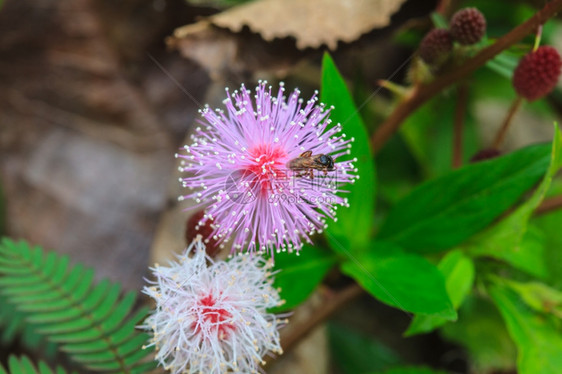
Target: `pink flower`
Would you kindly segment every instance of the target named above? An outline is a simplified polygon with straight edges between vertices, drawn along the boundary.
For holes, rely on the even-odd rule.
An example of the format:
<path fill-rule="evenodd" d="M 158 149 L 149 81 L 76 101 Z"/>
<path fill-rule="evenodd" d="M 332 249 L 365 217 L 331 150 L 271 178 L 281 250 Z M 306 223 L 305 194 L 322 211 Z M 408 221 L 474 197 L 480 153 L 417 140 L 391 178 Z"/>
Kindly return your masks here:
<path fill-rule="evenodd" d="M 173 373 L 205 373 L 216 374 L 230 372 L 257 373 L 263 357 L 267 352 L 282 353 L 277 329 L 288 321 L 277 318 L 266 310 L 282 304 L 278 291 L 272 287 L 271 262 L 266 262 L 262 257 L 248 254 L 236 256 L 227 262 L 213 260 L 206 255 L 205 248 L 200 240 L 195 240 L 177 262 L 171 262 L 168 267 L 157 266 L 151 269 L 156 279 L 142 291 L 157 301 L 155 311 L 148 317 L 142 327 L 153 332 L 151 344 L 156 346 L 156 358 L 165 368 Z"/>
<path fill-rule="evenodd" d="M 184 186 L 193 191 L 179 199 L 191 198 L 206 209 L 206 213 L 200 222 L 201 226 L 208 220 L 213 219 L 213 237 L 221 242 L 233 238 L 233 252 L 247 247 L 249 251 L 269 252 L 285 250 L 298 250 L 303 246 L 302 239 L 311 243 L 310 236 L 326 228 L 326 217 L 335 219 L 337 205 L 347 206 L 347 200 L 336 193 L 343 192 L 341 185 L 354 182 L 356 170 L 351 160 L 341 161 L 341 157 L 348 154 L 353 139 L 346 140 L 340 125 L 331 126 L 331 122 L 328 118 L 330 110 L 325 110 L 324 104 L 318 105 L 316 93 L 304 106 L 297 89 L 286 99 L 283 83 L 276 96 L 272 96 L 271 87 L 266 88 L 266 82 L 260 82 L 252 99 L 250 91 L 243 86 L 231 95 L 227 88 L 226 111 L 218 110 L 212 111 L 208 106 L 201 111 L 203 120 L 192 137 L 193 144 L 183 147 L 186 153 L 175 155 L 183 159 L 180 170 L 190 174 L 180 180 Z M 333 158 L 334 166 L 323 170 L 307 169 L 297 170 L 290 161 L 298 158 L 308 151 L 308 161 L 314 156 L 331 156 L 321 160 L 328 165 Z"/>

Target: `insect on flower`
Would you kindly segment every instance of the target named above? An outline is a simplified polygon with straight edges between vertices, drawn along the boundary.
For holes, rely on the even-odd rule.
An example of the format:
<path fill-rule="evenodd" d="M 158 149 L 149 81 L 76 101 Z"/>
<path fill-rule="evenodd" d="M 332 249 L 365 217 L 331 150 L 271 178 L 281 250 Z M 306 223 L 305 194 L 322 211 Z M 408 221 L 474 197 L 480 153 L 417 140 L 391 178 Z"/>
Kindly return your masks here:
<path fill-rule="evenodd" d="M 340 124 L 332 124 L 329 115 L 332 109 L 318 103 L 317 93 L 305 103 L 296 89 L 287 96 L 282 83 L 276 95 L 265 82 L 260 82 L 253 93 L 244 86 L 232 93 L 226 89 L 225 109 L 211 110 L 208 106 L 201 110 L 202 119 L 191 138 L 193 142 L 175 156 L 182 159 L 180 170 L 188 174 L 179 181 L 191 191 L 179 199 L 194 199 L 196 209 L 204 209 L 205 213 L 197 225 L 202 226 L 211 220 L 213 231 L 210 236 L 220 244 L 232 238 L 233 252 L 245 250 L 261 252 L 298 251 L 305 241 L 311 243 L 310 236 L 327 228 L 327 218 L 336 219 L 336 206 L 349 206 L 344 193 L 346 184 L 355 182 L 357 170 L 348 156 L 353 138 L 347 140 Z M 293 171 L 302 166 L 310 178 L 303 178 Z M 324 176 L 313 179 L 315 170 Z"/>
<path fill-rule="evenodd" d="M 301 172 L 296 176 L 302 176 L 307 174 L 312 180 L 313 176 L 313 170 L 319 170 L 324 172 L 324 175 L 326 175 L 328 171 L 334 171 L 334 161 L 332 157 L 324 154 L 312 155 L 312 150 L 304 152 L 298 157 L 289 161 L 287 164 L 288 168 L 294 171 Z"/>

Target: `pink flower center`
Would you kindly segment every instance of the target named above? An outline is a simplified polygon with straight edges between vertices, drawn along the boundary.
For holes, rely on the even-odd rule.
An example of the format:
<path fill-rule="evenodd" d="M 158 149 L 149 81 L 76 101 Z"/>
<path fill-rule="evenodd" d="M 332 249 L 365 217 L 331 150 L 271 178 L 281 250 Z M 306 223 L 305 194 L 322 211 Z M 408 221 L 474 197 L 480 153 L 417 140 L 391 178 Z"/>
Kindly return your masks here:
<path fill-rule="evenodd" d="M 263 145 L 258 145 L 249 150 L 249 153 L 252 164 L 247 167 L 247 170 L 255 175 L 252 187 L 260 187 L 259 191 L 262 195 L 273 189 L 272 183 L 276 180 L 283 180 L 286 176 L 285 165 L 287 160 L 287 155 L 283 148 L 277 146 L 273 146 L 269 144 L 261 144 Z"/>
<path fill-rule="evenodd" d="M 216 332 L 221 339 L 227 337 L 230 332 L 235 330 L 235 326 L 228 321 L 232 316 L 227 310 L 216 306 L 216 301 L 210 293 L 209 295 L 202 298 L 198 301 L 200 321 L 210 326 L 211 330 Z M 192 328 L 200 332 L 200 327 L 198 322 L 193 322 Z"/>

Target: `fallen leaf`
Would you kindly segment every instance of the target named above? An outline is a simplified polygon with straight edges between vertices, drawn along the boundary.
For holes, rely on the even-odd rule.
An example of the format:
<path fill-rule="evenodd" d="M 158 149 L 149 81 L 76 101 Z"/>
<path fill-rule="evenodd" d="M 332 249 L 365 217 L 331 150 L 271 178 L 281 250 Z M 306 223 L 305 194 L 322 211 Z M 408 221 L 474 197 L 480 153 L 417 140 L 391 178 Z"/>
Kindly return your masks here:
<path fill-rule="evenodd" d="M 406 0 L 306 0 L 259 0 L 231 8 L 209 18 L 210 22 L 217 26 L 227 28 L 235 32 L 241 31 L 244 26 L 248 26 L 251 30 L 261 35 L 265 40 L 270 41 L 276 38 L 294 37 L 298 40 L 296 44 L 299 49 L 312 48 L 317 48 L 324 44 L 332 50 L 336 49 L 338 41 L 349 42 L 356 40 L 363 34 L 375 29 L 387 26 L 390 22 L 390 18 L 401 6 Z"/>

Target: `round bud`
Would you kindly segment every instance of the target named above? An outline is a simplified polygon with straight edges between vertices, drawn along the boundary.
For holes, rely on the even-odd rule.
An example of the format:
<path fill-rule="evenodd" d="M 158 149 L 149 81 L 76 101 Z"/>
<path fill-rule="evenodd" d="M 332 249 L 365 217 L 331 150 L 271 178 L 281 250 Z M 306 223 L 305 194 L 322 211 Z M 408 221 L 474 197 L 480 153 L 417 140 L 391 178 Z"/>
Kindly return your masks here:
<path fill-rule="evenodd" d="M 438 65 L 445 61 L 448 58 L 453 46 L 452 38 L 448 30 L 444 29 L 433 29 L 424 37 L 420 44 L 419 53 L 422 60 L 428 64 L 433 65 Z"/>
<path fill-rule="evenodd" d="M 486 21 L 484 16 L 477 8 L 465 8 L 455 13 L 452 18 L 450 24 L 450 32 L 454 40 L 464 45 L 471 45 L 480 41 L 485 34 L 486 30 Z"/>
<path fill-rule="evenodd" d="M 557 50 L 549 46 L 541 46 L 535 51 L 528 54 L 522 58 L 514 72 L 513 79 L 513 86 L 518 94 L 530 101 L 543 97 L 553 90 L 560 76 L 562 64 L 561 58 Z"/>
<path fill-rule="evenodd" d="M 200 209 L 187 220 L 185 230 L 185 238 L 188 247 L 198 235 L 201 235 L 203 239 L 207 253 L 210 257 L 214 257 L 218 252 L 220 248 L 216 240 L 212 236 L 214 230 L 212 226 L 212 219 L 208 219 L 203 222 L 205 211 Z"/>

